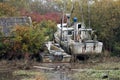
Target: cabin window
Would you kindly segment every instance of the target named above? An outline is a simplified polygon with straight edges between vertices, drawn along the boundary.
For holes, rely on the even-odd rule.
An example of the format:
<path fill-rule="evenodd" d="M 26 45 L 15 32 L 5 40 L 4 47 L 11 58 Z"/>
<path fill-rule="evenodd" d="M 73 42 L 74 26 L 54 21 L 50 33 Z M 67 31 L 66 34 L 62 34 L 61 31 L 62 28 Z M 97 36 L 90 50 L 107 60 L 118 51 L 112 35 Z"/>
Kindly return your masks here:
<path fill-rule="evenodd" d="M 68 35 L 72 35 L 72 30 L 68 30 Z"/>
<path fill-rule="evenodd" d="M 78 24 L 78 29 L 81 28 L 81 24 Z"/>
<path fill-rule="evenodd" d="M 67 25 L 62 26 L 65 27 L 67 27 Z"/>

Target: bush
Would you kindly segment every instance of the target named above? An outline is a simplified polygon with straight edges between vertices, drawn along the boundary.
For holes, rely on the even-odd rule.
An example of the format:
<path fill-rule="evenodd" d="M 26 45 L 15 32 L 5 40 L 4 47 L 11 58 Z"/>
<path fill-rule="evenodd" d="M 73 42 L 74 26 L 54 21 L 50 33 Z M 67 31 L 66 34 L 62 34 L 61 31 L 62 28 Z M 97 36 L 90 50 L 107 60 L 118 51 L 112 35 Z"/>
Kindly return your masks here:
<path fill-rule="evenodd" d="M 22 53 L 27 53 L 25 52 L 30 53 L 36 53 L 40 51 L 38 50 L 42 47 L 42 43 L 43 44 L 45 40 L 43 31 L 39 29 L 41 28 L 37 27 L 34 27 L 20 26 L 16 26 L 14 29 L 12 35 L 13 33 L 15 37 L 13 39 L 13 45 L 14 43 L 13 49 L 15 52 L 19 52 L 18 51 Z"/>
<path fill-rule="evenodd" d="M 113 48 L 113 52 L 110 54 L 113 56 L 120 56 L 120 43 L 115 43 Z"/>
<path fill-rule="evenodd" d="M 56 27 L 56 23 L 50 20 L 46 21 L 47 20 L 43 20 L 43 21 L 40 22 L 42 23 L 37 24 L 37 28 L 38 26 L 42 31 L 43 29 L 44 34 L 46 38 L 44 39 L 48 40 L 46 41 L 53 40 L 53 35 L 57 28 Z"/>
<path fill-rule="evenodd" d="M 27 58 L 25 57 L 30 58 L 30 55 L 32 58 L 32 55 L 38 55 L 41 50 L 43 51 L 45 51 L 41 49 L 44 49 L 44 44 L 43 46 L 44 42 L 45 42 L 49 40 L 52 40 L 53 38 L 53 33 L 54 33 L 56 29 L 55 24 L 54 22 L 47 20 L 49 21 L 43 21 L 40 23 L 34 23 L 33 26 L 25 26 L 17 25 L 11 28 L 14 28 L 12 29 L 11 30 L 10 35 L 12 35 L 9 37 L 4 37 L 4 34 L 3 36 L 1 31 L 0 46 L 0 55 L 3 54 L 8 57 L 4 57 L 6 58 L 12 58 L 10 59 L 16 58 L 22 55 L 22 57 Z M 15 37 L 10 37 L 12 36 L 14 36 Z"/>

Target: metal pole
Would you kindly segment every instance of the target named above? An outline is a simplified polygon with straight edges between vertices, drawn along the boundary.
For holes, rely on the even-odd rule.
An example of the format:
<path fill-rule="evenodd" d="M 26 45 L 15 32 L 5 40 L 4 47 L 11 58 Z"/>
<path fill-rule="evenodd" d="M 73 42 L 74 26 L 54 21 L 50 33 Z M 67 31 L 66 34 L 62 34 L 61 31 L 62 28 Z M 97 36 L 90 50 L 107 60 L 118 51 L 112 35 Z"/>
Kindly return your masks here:
<path fill-rule="evenodd" d="M 63 28 L 62 21 L 62 17 L 61 19 L 61 33 L 60 40 L 60 44 L 61 46 L 62 36 L 62 26 Z"/>
<path fill-rule="evenodd" d="M 65 6 L 65 3 L 67 3 L 63 0 L 63 9 L 61 21 L 61 35 L 60 44 L 61 44 L 63 32 L 62 32 L 64 20 Z"/>

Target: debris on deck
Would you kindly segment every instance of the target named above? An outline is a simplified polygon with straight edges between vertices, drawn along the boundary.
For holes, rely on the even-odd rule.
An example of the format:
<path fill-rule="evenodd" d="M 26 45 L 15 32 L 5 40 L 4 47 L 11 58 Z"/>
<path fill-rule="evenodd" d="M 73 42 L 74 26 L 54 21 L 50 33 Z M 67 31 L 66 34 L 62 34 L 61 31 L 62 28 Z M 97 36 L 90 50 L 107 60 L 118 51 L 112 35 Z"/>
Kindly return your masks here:
<path fill-rule="evenodd" d="M 48 54 L 42 54 L 43 62 L 70 62 L 71 57 L 72 56 L 68 54 L 59 46 L 61 45 L 57 44 L 51 42 L 47 42 L 46 45 L 47 48 L 49 52 Z"/>

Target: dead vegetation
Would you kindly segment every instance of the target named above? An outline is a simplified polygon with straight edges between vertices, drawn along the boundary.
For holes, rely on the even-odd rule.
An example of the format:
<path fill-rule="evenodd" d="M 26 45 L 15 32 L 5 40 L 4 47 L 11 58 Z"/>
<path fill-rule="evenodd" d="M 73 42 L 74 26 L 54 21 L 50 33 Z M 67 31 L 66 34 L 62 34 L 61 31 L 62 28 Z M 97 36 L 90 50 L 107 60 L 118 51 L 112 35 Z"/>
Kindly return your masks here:
<path fill-rule="evenodd" d="M 59 65 L 62 63 L 40 63 L 33 61 L 31 61 L 27 64 L 23 64 L 25 63 L 24 60 L 15 60 L 11 61 L 1 60 L 0 63 L 0 80 L 50 80 L 54 79 L 49 76 L 53 76 L 52 77 L 56 76 L 56 73 L 54 72 L 44 72 L 40 70 L 34 68 L 32 67 L 37 65 L 40 66 L 45 66 L 49 68 L 50 67 L 54 67 Z M 72 65 L 68 63 L 63 65 L 70 66 L 74 66 L 71 68 L 82 69 L 82 70 L 86 69 L 86 71 L 80 72 L 78 71 L 73 75 L 70 76 L 74 78 L 73 80 L 82 80 L 82 79 L 86 80 L 90 79 L 88 80 L 102 80 L 103 77 L 107 75 L 109 77 L 105 79 L 104 80 L 108 79 L 106 80 L 118 80 L 120 79 L 119 74 L 120 76 L 120 61 L 119 63 L 120 59 L 117 57 L 110 57 L 112 58 L 108 57 L 108 58 L 103 57 L 99 62 L 99 59 L 99 58 L 94 60 L 98 60 L 98 61 L 86 61 L 72 64 Z"/>

